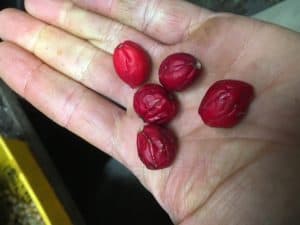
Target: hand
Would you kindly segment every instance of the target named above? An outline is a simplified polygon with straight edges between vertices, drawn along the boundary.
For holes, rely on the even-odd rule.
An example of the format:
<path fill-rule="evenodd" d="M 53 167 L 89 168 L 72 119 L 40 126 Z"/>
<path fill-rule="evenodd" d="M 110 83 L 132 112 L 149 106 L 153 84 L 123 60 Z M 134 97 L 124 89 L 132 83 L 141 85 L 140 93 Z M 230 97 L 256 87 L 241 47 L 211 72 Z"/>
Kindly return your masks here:
<path fill-rule="evenodd" d="M 4 40 L 0 45 L 0 76 L 9 86 L 57 123 L 75 133 L 125 164 L 140 180 L 169 214 L 174 223 L 186 225 L 193 224 L 286 224 L 296 217 L 300 209 L 299 191 L 300 184 L 297 173 L 300 168 L 299 146 L 300 140 L 300 65 L 300 35 L 276 26 L 229 14 L 217 14 L 183 1 L 175 0 L 130 1 L 78 0 L 26 0 L 26 8 L 31 16 L 20 11 L 9 9 L 0 12 L 0 38 Z M 170 124 L 180 139 L 180 148 L 175 162 L 171 167 L 158 171 L 147 170 L 139 160 L 136 151 L 136 133 L 144 124 L 133 111 L 132 104 L 133 90 L 119 80 L 113 69 L 111 53 L 118 44 L 127 39 L 140 43 L 151 55 L 154 67 L 151 81 L 158 82 L 157 73 L 160 62 L 168 55 L 175 52 L 189 52 L 200 59 L 204 68 L 204 75 L 189 90 L 177 94 L 181 104 L 181 114 Z M 248 114 L 241 124 L 231 129 L 216 129 L 205 126 L 196 111 L 205 92 L 213 82 L 226 78 L 242 80 L 255 86 L 256 97 L 251 106 Z"/>

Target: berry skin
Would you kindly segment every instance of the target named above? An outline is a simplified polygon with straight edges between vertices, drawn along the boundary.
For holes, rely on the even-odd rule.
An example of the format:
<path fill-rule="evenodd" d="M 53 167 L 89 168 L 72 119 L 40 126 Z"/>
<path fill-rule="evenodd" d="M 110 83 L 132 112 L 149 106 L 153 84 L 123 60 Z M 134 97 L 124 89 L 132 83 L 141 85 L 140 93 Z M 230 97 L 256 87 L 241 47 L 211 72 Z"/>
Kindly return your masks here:
<path fill-rule="evenodd" d="M 135 112 L 146 122 L 148 123 L 163 124 L 167 123 L 173 119 L 176 115 L 178 111 L 178 104 L 174 96 L 166 90 L 161 86 L 156 84 L 146 84 L 137 91 L 134 96 L 134 100 L 133 104 Z"/>
<path fill-rule="evenodd" d="M 159 70 L 159 79 L 161 84 L 167 89 L 171 91 L 181 91 L 189 87 L 193 83 L 196 78 L 200 76 L 201 70 L 201 65 L 199 61 L 193 56 L 189 54 L 183 53 L 176 53 L 167 57 L 161 64 Z"/>
<path fill-rule="evenodd" d="M 151 63 L 149 55 L 145 51 L 141 46 L 134 42 L 130 41 L 125 41 L 117 46 L 114 51 L 113 58 L 114 67 L 116 72 L 122 80 L 126 83 L 131 87 L 134 88 L 140 85 L 145 82 L 148 78 L 150 74 L 151 68 Z"/>
<path fill-rule="evenodd" d="M 199 108 L 198 112 L 205 124 L 212 127 L 225 128 L 229 128 L 234 126 L 238 124 L 245 115 L 251 102 L 254 98 L 254 91 L 253 87 L 249 84 L 242 81 L 234 80 L 220 80 L 215 83 L 209 88 L 202 101 Z"/>
<path fill-rule="evenodd" d="M 154 170 L 161 169 L 165 168 L 171 165 L 175 158 L 177 150 L 177 139 L 171 131 L 166 128 L 153 124 L 148 125 L 144 126 L 143 130 L 138 133 L 137 138 L 137 145 L 138 155 L 140 159 L 148 169 Z"/>

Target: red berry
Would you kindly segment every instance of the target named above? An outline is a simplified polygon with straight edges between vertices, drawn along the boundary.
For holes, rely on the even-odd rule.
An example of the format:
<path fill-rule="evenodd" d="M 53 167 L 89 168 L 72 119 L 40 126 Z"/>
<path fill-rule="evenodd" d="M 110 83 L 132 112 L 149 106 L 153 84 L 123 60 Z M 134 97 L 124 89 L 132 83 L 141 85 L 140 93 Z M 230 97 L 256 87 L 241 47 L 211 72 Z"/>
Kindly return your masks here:
<path fill-rule="evenodd" d="M 162 169 L 167 167 L 171 165 L 175 158 L 176 153 L 177 149 L 177 142 L 176 138 L 172 132 L 166 128 L 152 124 L 144 126 L 143 130 L 138 133 L 137 138 L 137 142 L 138 156 L 148 169 Z"/>
<path fill-rule="evenodd" d="M 189 54 L 183 53 L 176 53 L 167 57 L 161 64 L 159 70 L 159 79 L 161 84 L 167 89 L 173 91 L 181 91 L 185 89 L 192 84 L 195 79 L 200 75 L 201 69 L 200 71 L 201 66 L 200 62 L 193 56 Z"/>
<path fill-rule="evenodd" d="M 118 74 L 121 79 L 133 88 L 137 87 L 147 80 L 149 76 L 151 68 L 151 64 L 149 55 L 145 51 L 142 47 L 135 43 L 131 41 L 125 41 L 116 47 L 113 57 L 113 61 L 116 73 Z"/>
<path fill-rule="evenodd" d="M 178 104 L 174 96 L 166 90 L 161 86 L 156 84 L 146 84 L 137 91 L 134 96 L 134 101 L 133 105 L 136 112 L 144 121 L 150 123 L 163 124 L 168 122 L 174 118 L 177 113 L 178 109 Z"/>
<path fill-rule="evenodd" d="M 232 127 L 239 123 L 240 121 L 246 113 L 249 106 L 254 97 L 254 91 L 251 85 L 241 81 L 233 80 L 222 80 L 218 81 L 211 86 L 205 95 L 201 103 L 198 111 L 205 124 L 212 127 L 218 127 L 227 128 Z"/>

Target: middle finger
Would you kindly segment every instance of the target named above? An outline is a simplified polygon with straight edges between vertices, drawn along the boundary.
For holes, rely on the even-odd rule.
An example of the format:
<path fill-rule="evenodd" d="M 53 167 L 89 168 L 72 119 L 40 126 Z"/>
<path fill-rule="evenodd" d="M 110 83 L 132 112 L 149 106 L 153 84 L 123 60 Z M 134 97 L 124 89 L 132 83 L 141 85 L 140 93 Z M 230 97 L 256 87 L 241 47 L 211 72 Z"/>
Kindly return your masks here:
<path fill-rule="evenodd" d="M 26 0 L 26 10 L 32 15 L 48 23 L 63 29 L 81 38 L 86 39 L 94 45 L 107 52 L 112 53 L 114 49 L 119 43 L 129 39 L 139 43 L 143 43 L 143 45 L 151 55 L 161 46 L 160 44 L 142 33 L 136 30 L 118 22 L 108 18 L 77 7 L 74 3 L 68 0 Z"/>

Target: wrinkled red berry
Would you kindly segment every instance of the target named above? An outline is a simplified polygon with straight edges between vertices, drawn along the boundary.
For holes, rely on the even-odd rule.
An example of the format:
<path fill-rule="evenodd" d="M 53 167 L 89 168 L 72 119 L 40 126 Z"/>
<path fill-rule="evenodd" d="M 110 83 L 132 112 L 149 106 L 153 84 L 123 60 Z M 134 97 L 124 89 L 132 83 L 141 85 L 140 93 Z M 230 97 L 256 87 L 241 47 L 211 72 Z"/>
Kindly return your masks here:
<path fill-rule="evenodd" d="M 177 149 L 177 142 L 176 138 L 172 132 L 166 128 L 152 124 L 144 126 L 143 130 L 138 133 L 137 138 L 137 142 L 138 156 L 148 169 L 162 169 L 167 167 L 171 165 L 175 158 Z"/>
<path fill-rule="evenodd" d="M 161 64 L 159 70 L 159 79 L 161 84 L 167 89 L 173 91 L 181 91 L 185 89 L 192 84 L 195 79 L 200 75 L 201 69 L 200 71 L 201 66 L 200 62 L 193 56 L 189 54 L 183 53 L 176 53 L 167 57 Z"/>
<path fill-rule="evenodd" d="M 116 73 L 118 74 L 121 79 L 133 88 L 137 87 L 147 80 L 149 76 L 151 68 L 151 64 L 149 55 L 145 51 L 142 47 L 135 43 L 131 41 L 125 41 L 116 47 L 113 56 L 113 61 Z"/>
<path fill-rule="evenodd" d="M 133 105 L 136 112 L 144 121 L 150 123 L 163 124 L 168 122 L 174 118 L 177 113 L 178 109 L 178 104 L 174 96 L 162 87 L 162 86 L 155 84 L 147 84 L 143 86 L 135 93 Z"/>
<path fill-rule="evenodd" d="M 218 81 L 211 86 L 205 95 L 201 103 L 198 111 L 205 124 L 212 127 L 218 127 L 227 128 L 232 127 L 239 123 L 240 121 L 246 113 L 249 106 L 254 97 L 254 91 L 251 85 L 241 81 L 233 80 L 222 80 Z"/>

